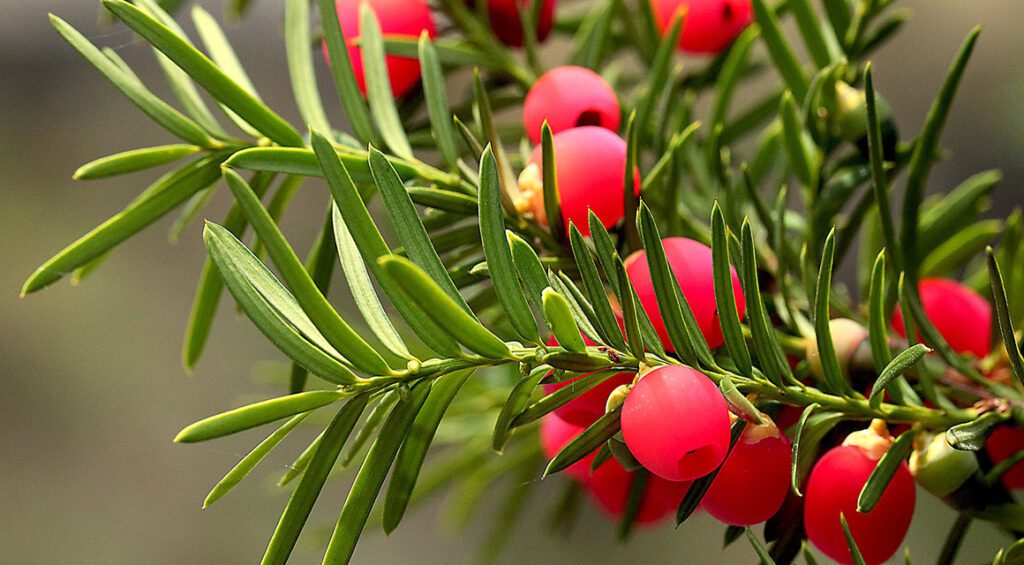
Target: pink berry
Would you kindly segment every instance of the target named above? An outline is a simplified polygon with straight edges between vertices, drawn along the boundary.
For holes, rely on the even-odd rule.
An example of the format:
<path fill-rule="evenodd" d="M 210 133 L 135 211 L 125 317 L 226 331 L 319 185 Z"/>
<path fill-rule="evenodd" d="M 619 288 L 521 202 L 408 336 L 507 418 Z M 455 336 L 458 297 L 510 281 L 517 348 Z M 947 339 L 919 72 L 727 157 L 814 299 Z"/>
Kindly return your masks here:
<path fill-rule="evenodd" d="M 554 413 L 563 420 L 572 424 L 585 427 L 590 425 L 605 413 L 606 402 L 608 397 L 618 386 L 632 383 L 633 375 L 629 373 L 619 373 L 566 404 L 556 409 Z M 550 394 L 562 388 L 580 385 L 591 374 L 586 374 L 571 380 L 543 385 L 546 394 Z M 547 345 L 558 345 L 553 336 L 547 340 Z M 583 335 L 586 344 L 592 346 L 596 344 Z"/>
<path fill-rule="evenodd" d="M 575 66 L 563 66 L 552 69 L 539 78 L 530 89 L 525 100 L 523 113 L 525 130 L 531 141 L 538 145 L 541 141 L 542 125 L 546 119 L 553 134 L 579 126 L 599 126 L 614 132 L 618 130 L 620 123 L 620 108 L 616 94 L 600 75 L 586 68 Z"/>
<path fill-rule="evenodd" d="M 985 442 L 985 448 L 994 464 L 998 464 L 1024 448 L 1024 430 L 1004 426 L 1000 426 L 994 430 Z M 1017 463 L 1001 476 L 1002 482 L 1008 489 L 1015 490 L 1024 488 L 1024 463 Z"/>
<path fill-rule="evenodd" d="M 524 36 L 517 4 L 529 10 L 530 4 L 529 0 L 487 0 L 490 23 L 495 35 L 504 43 L 510 46 L 519 47 L 523 45 Z M 553 25 L 556 0 L 540 0 L 541 4 L 536 34 L 538 41 L 545 41 Z"/>
<path fill-rule="evenodd" d="M 614 518 L 621 518 L 626 509 L 630 490 L 635 474 L 625 470 L 613 457 L 601 465 L 592 475 L 587 483 L 587 491 L 605 513 Z M 636 517 L 636 523 L 643 525 L 655 523 L 673 514 L 690 486 L 690 482 L 671 482 L 652 474 L 648 476 L 645 493 Z"/>
<path fill-rule="evenodd" d="M 991 350 L 991 332 L 992 312 L 990 303 L 973 290 L 954 280 L 938 278 L 928 278 L 920 281 L 919 290 L 922 304 L 925 314 L 939 332 L 954 350 L 960 353 L 969 353 L 979 358 L 986 356 Z M 893 326 L 900 335 L 906 337 L 902 312 L 897 309 L 892 320 Z"/>
<path fill-rule="evenodd" d="M 730 416 L 725 400 L 715 384 L 702 373 L 685 366 L 671 365 L 657 368 L 643 375 L 626 398 L 621 412 L 621 427 L 624 441 L 638 462 L 654 474 L 671 481 L 689 481 L 703 476 L 714 470 L 724 459 L 728 451 L 730 440 Z"/>
<path fill-rule="evenodd" d="M 606 228 L 612 227 L 623 217 L 626 158 L 626 142 L 610 130 L 594 126 L 584 126 L 563 131 L 553 136 L 553 142 L 562 217 L 568 234 L 570 222 L 575 225 L 584 236 L 590 236 L 588 210 L 593 210 Z M 544 211 L 543 190 L 540 182 L 543 166 L 541 146 L 537 146 L 531 154 L 520 183 L 522 188 L 530 193 L 529 208 L 541 224 L 546 225 L 547 221 Z M 528 171 L 535 175 L 536 184 L 532 186 L 523 181 Z M 638 171 L 634 177 L 635 190 L 639 195 L 640 181 Z"/>
<path fill-rule="evenodd" d="M 436 36 L 436 30 L 428 4 L 422 0 L 335 0 L 340 23 L 348 45 L 348 53 L 352 62 L 354 74 L 360 90 L 365 96 L 366 88 L 360 49 L 358 42 L 361 35 L 360 6 L 364 1 L 373 8 L 380 24 L 382 33 L 385 37 L 405 37 L 418 38 L 425 29 L 432 38 Z M 407 93 L 417 85 L 420 79 L 420 65 L 416 58 L 387 55 L 385 60 L 394 96 L 399 97 Z M 324 45 L 325 56 L 328 54 Z"/>
<path fill-rule="evenodd" d="M 541 420 L 540 429 L 540 438 L 542 450 L 545 456 L 550 460 L 582 432 L 586 428 L 569 423 L 554 415 L 548 415 Z M 582 482 L 587 482 L 590 476 L 590 466 L 595 455 L 592 453 L 572 465 L 563 472 Z"/>
<path fill-rule="evenodd" d="M 810 476 L 805 495 L 805 529 L 809 540 L 826 555 L 842 564 L 852 564 L 852 559 L 840 520 L 840 512 L 846 518 L 853 536 L 866 562 L 870 565 L 884 562 L 898 550 L 909 528 L 914 509 L 915 497 L 914 481 L 905 463 L 901 463 L 895 475 L 873 510 L 867 513 L 857 513 L 857 501 L 861 491 L 877 462 L 862 448 L 851 445 L 843 445 L 831 449 L 817 462 Z"/>
<path fill-rule="evenodd" d="M 776 514 L 782 505 L 790 488 L 791 458 L 790 441 L 770 421 L 765 425 L 748 427 L 731 451 L 701 502 L 702 507 L 714 518 L 729 525 L 746 526 L 762 523 Z"/>
<path fill-rule="evenodd" d="M 711 249 L 702 243 L 687 238 L 673 237 L 662 240 L 667 260 L 673 271 L 703 335 L 711 348 L 716 348 L 724 343 L 716 304 Z M 659 308 L 645 251 L 638 251 L 626 258 L 625 263 L 628 276 L 638 295 L 641 303 L 665 346 L 673 349 Z M 745 312 L 745 299 L 735 268 L 730 268 L 736 305 L 741 319 Z"/>
<path fill-rule="evenodd" d="M 693 53 L 718 53 L 727 47 L 753 20 L 753 13 L 750 0 L 654 0 L 652 4 L 657 22 L 663 33 L 667 33 L 676 15 L 682 13 L 684 17 L 679 42 L 679 49 Z"/>

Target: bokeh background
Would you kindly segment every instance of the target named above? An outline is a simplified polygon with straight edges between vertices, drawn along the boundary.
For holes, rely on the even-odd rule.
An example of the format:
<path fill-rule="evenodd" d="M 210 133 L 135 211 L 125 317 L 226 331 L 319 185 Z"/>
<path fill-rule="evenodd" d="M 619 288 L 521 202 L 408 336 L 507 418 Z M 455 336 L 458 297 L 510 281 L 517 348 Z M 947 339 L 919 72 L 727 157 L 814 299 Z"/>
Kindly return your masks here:
<path fill-rule="evenodd" d="M 231 300 L 225 300 L 206 355 L 193 376 L 185 375 L 178 356 L 195 283 L 204 255 L 197 225 L 174 246 L 166 242 L 167 221 L 128 242 L 92 277 L 75 289 L 64 282 L 30 298 L 18 299 L 20 284 L 44 259 L 116 211 L 154 177 L 148 173 L 80 184 L 69 178 L 79 164 L 119 150 L 172 142 L 58 38 L 48 24 L 46 12 L 58 13 L 99 44 L 115 48 L 156 92 L 165 93 L 164 81 L 147 48 L 122 27 L 102 26 L 94 0 L 36 1 L 0 0 L 0 563 L 250 563 L 258 561 L 287 497 L 272 484 L 305 443 L 294 438 L 262 464 L 254 476 L 209 510 L 199 509 L 208 489 L 261 437 L 264 431 L 198 446 L 175 445 L 170 440 L 182 426 L 280 388 L 266 381 L 264 361 L 280 358 L 245 320 L 233 315 Z M 1001 214 L 1023 203 L 1024 157 L 1024 4 L 1017 0 L 910 0 L 901 2 L 915 14 L 907 29 L 876 56 L 876 82 L 893 107 L 905 136 L 917 130 L 961 38 L 978 22 L 986 26 L 943 138 L 953 158 L 935 169 L 932 190 L 946 190 L 973 172 L 997 167 L 1006 174 L 993 209 Z M 733 563 L 754 561 L 752 552 L 741 542 L 720 553 L 721 527 L 702 517 L 677 532 L 669 526 L 638 533 L 627 546 L 616 542 L 614 528 L 591 509 L 569 539 L 551 537 L 541 519 L 521 521 L 503 558 L 507 562 Z M 358 563 L 448 563 L 473 561 L 494 508 L 484 503 L 481 517 L 460 533 L 445 526 L 439 496 L 420 508 L 387 540 L 371 523 L 354 559 Z M 250 18 L 226 28 L 265 100 L 286 117 L 298 121 L 287 80 L 278 0 L 259 0 Z M 933 562 L 954 515 L 949 509 L 922 495 L 908 543 L 916 562 Z M 339 481 L 328 485 L 293 561 L 318 562 L 316 530 L 331 526 L 348 487 Z M 322 192 L 303 191 L 285 219 L 285 230 L 305 249 L 320 218 Z M 973 526 L 960 557 L 965 564 L 987 560 L 1007 539 L 988 526 Z M 531 500 L 535 517 L 557 489 L 542 484 Z M 210 214 L 217 218 L 226 206 L 223 193 Z M 220 0 L 201 2 L 219 16 Z"/>

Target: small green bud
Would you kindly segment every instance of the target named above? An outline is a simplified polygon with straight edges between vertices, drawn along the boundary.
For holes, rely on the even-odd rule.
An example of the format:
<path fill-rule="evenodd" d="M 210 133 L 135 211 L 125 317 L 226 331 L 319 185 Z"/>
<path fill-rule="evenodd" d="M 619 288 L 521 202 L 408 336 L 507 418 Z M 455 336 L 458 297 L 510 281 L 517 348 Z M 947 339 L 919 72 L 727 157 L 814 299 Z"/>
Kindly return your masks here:
<path fill-rule="evenodd" d="M 956 450 L 949 445 L 943 434 L 923 438 L 910 457 L 909 467 L 917 482 L 928 491 L 937 497 L 944 498 L 955 492 L 979 471 L 979 464 L 974 452 Z"/>
<path fill-rule="evenodd" d="M 843 82 L 838 82 L 836 86 L 837 102 L 837 116 L 836 125 L 838 136 L 848 141 L 857 141 L 867 135 L 867 118 L 866 95 L 863 90 L 856 89 Z M 884 123 L 890 119 L 890 109 L 885 100 L 876 91 L 876 99 L 879 123 Z"/>

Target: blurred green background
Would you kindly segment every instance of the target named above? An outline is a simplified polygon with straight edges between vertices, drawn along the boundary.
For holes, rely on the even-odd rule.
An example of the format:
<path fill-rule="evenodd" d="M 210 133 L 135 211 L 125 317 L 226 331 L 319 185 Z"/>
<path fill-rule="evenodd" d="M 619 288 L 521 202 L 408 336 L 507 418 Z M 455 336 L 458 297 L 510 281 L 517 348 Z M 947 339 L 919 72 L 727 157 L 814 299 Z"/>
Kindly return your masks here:
<path fill-rule="evenodd" d="M 119 150 L 172 142 L 51 31 L 46 15 L 49 10 L 70 21 L 97 44 L 114 47 L 159 94 L 167 90 L 148 48 L 123 28 L 100 25 L 98 1 L 0 1 L 0 376 L 0 563 L 250 563 L 258 561 L 287 497 L 272 483 L 306 442 L 294 438 L 265 461 L 253 477 L 209 510 L 199 509 L 207 491 L 262 435 L 263 431 L 199 446 L 172 445 L 172 436 L 187 423 L 281 389 L 261 376 L 265 361 L 280 358 L 226 300 L 204 359 L 193 376 L 185 375 L 179 360 L 181 339 L 204 254 L 197 225 L 175 245 L 166 244 L 166 221 L 128 242 L 92 277 L 76 289 L 64 282 L 26 299 L 17 298 L 21 283 L 44 259 L 116 211 L 156 175 L 149 172 L 106 181 L 75 183 L 69 178 L 79 164 Z M 891 103 L 905 137 L 916 131 L 960 41 L 974 23 L 986 25 L 943 140 L 954 156 L 932 173 L 932 190 L 947 190 L 972 172 L 999 167 L 1006 175 L 993 210 L 1001 214 L 1024 202 L 1024 33 L 1024 4 L 1018 0 L 917 0 L 902 2 L 915 13 L 905 31 L 876 56 L 876 83 Z M 741 542 L 723 554 L 719 550 L 722 528 L 704 517 L 676 532 L 669 526 L 639 533 L 627 546 L 616 543 L 614 528 L 590 508 L 569 540 L 546 535 L 541 504 L 559 491 L 547 483 L 531 499 L 534 518 L 520 523 L 503 558 L 507 562 L 753 562 L 753 553 Z M 452 532 L 439 517 L 438 503 L 419 507 L 387 540 L 372 523 L 355 556 L 356 563 L 446 563 L 471 561 L 486 531 L 487 519 L 475 520 L 465 532 Z M 227 29 L 264 99 L 289 119 L 297 120 L 288 84 L 280 25 L 281 2 L 260 0 L 248 20 Z M 916 562 L 933 562 L 954 513 L 922 494 L 908 544 Z M 336 481 L 327 486 L 294 562 L 318 562 L 316 531 L 332 524 L 348 486 Z M 306 249 L 319 220 L 324 194 L 314 188 L 301 192 L 284 223 L 299 249 Z M 960 557 L 966 564 L 987 560 L 1007 539 L 986 526 L 974 526 Z M 226 196 L 222 193 L 210 216 L 222 215 Z M 219 15 L 220 1 L 202 2 Z"/>

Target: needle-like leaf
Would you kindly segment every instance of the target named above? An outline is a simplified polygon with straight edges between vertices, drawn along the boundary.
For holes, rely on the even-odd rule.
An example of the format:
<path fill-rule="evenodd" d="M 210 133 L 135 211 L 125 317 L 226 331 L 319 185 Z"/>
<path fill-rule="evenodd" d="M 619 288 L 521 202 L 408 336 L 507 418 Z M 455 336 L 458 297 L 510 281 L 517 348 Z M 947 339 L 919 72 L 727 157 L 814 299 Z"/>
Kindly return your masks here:
<path fill-rule="evenodd" d="M 362 370 L 370 375 L 388 375 L 392 371 L 384 359 L 345 322 L 316 286 L 303 265 L 251 188 L 240 175 L 230 169 L 224 169 L 223 174 L 237 202 L 260 237 L 281 273 L 282 277 L 292 290 L 295 297 L 309 317 L 331 345 Z"/>
<path fill-rule="evenodd" d="M 98 159 L 85 164 L 78 168 L 72 177 L 78 180 L 92 180 L 125 174 L 160 166 L 194 154 L 201 149 L 193 145 L 178 144 L 138 149 L 119 153 Z"/>
<path fill-rule="evenodd" d="M 367 268 L 343 217 L 339 211 L 337 205 L 332 205 L 332 213 L 335 241 L 343 270 L 354 301 L 370 328 L 383 345 L 396 355 L 408 358 L 412 357 L 403 340 L 385 311 L 375 291 L 368 275 Z"/>
<path fill-rule="evenodd" d="M 354 75 L 345 37 L 341 29 L 335 0 L 317 0 L 325 44 L 330 62 L 331 73 L 339 99 L 354 133 L 361 143 L 366 144 L 372 142 L 375 138 L 373 126 L 365 100 L 360 92 Z"/>
<path fill-rule="evenodd" d="M 357 474 L 329 541 L 323 563 L 328 564 L 348 563 L 375 501 L 400 448 L 407 436 L 431 389 L 430 383 L 422 382 L 413 386 L 406 399 L 402 399 L 389 416 Z"/>
<path fill-rule="evenodd" d="M 917 271 L 924 249 L 919 248 L 919 217 L 928 175 L 935 160 L 940 137 L 961 79 L 980 32 L 980 27 L 976 27 L 967 36 L 953 62 L 941 89 L 927 115 L 923 129 L 914 146 L 914 150 L 908 168 L 907 179 L 903 202 L 900 241 L 905 257 L 908 278 L 916 284 L 917 278 Z"/>
<path fill-rule="evenodd" d="M 299 483 L 293 492 L 273 534 L 262 560 L 262 565 L 284 565 L 288 559 L 315 503 L 339 455 L 369 399 L 369 395 L 365 394 L 351 399 L 339 411 L 319 440 Z"/>
<path fill-rule="evenodd" d="M 830 306 L 831 286 L 835 245 L 835 230 L 833 229 L 825 240 L 815 294 L 814 320 L 815 338 L 817 342 L 821 367 L 826 385 L 830 391 L 848 394 L 852 393 L 852 389 L 843 374 L 834 346 L 830 326 L 831 313 Z"/>
<path fill-rule="evenodd" d="M 203 503 L 205 509 L 228 493 L 248 475 L 292 430 L 308 416 L 309 412 L 295 415 L 271 434 L 251 451 L 217 483 L 207 496 Z"/>
<path fill-rule="evenodd" d="M 371 146 L 369 152 L 369 165 L 375 182 L 381 193 L 388 215 L 403 246 L 407 257 L 427 273 L 444 292 L 469 315 L 475 317 L 456 287 L 439 257 L 438 252 L 417 213 L 411 199 L 398 174 L 381 152 Z"/>
<path fill-rule="evenodd" d="M 459 160 L 457 139 L 452 121 L 452 113 L 449 107 L 443 72 L 441 68 L 436 50 L 427 32 L 423 30 L 418 41 L 418 55 L 422 71 L 424 95 L 431 124 L 432 136 L 449 169 L 457 170 L 459 166 Z"/>
<path fill-rule="evenodd" d="M 621 406 L 607 413 L 586 429 L 559 451 L 549 463 L 544 472 L 544 477 L 564 470 L 598 448 L 619 431 L 620 427 L 619 419 Z"/>
<path fill-rule="evenodd" d="M 372 5 L 364 2 L 360 7 L 360 39 L 363 71 L 370 111 L 385 143 L 394 154 L 404 158 L 412 158 L 412 150 L 399 117 L 386 64 L 381 27 Z"/>
<path fill-rule="evenodd" d="M 506 236 L 500 196 L 500 186 L 496 161 L 490 147 L 484 150 L 480 164 L 480 176 L 479 215 L 481 239 L 490 277 L 498 297 L 507 314 L 514 329 L 523 339 L 533 342 L 539 342 L 539 335 L 536 322 L 527 302 L 517 277 L 511 251 Z"/>
<path fill-rule="evenodd" d="M 216 181 L 219 175 L 220 161 L 225 155 L 221 153 L 215 153 L 179 168 L 174 174 L 163 178 L 149 190 L 147 196 L 134 202 L 122 211 L 77 240 L 39 267 L 25 283 L 21 294 L 26 295 L 39 290 L 57 281 L 77 268 L 102 255 L 154 222 L 184 202 L 194 194 Z"/>
<path fill-rule="evenodd" d="M 494 451 L 501 454 L 510 439 L 513 428 L 513 421 L 527 406 L 541 380 L 545 378 L 551 371 L 546 365 L 535 368 L 528 374 L 522 376 L 512 389 L 501 408 L 496 421 L 492 435 L 491 446 Z"/>
<path fill-rule="evenodd" d="M 344 393 L 333 391 L 312 391 L 272 399 L 245 406 L 207 418 L 186 427 L 177 434 L 174 441 L 181 443 L 191 443 L 205 441 L 229 435 L 297 414 L 304 413 L 338 401 L 344 397 Z"/>
<path fill-rule="evenodd" d="M 383 520 L 384 532 L 389 533 L 396 528 L 402 517 L 413 494 L 428 449 L 431 444 L 443 417 L 457 394 L 473 374 L 473 370 L 469 369 L 448 374 L 439 378 L 433 383 L 428 397 L 415 419 L 397 456 L 384 503 Z"/>
<path fill-rule="evenodd" d="M 638 224 L 646 252 L 646 256 L 659 309 L 662 315 L 672 345 L 686 363 L 695 366 L 699 363 L 706 367 L 714 367 L 716 364 L 707 343 L 702 334 L 676 278 L 668 262 L 656 223 L 646 204 L 641 203 Z"/>
<path fill-rule="evenodd" d="M 881 371 L 878 378 L 872 386 L 869 396 L 871 406 L 878 408 L 881 404 L 884 393 L 892 380 L 898 377 L 910 369 L 928 353 L 933 350 L 922 344 L 915 344 L 895 356 Z"/>
<path fill-rule="evenodd" d="M 378 259 L 391 253 L 368 211 L 346 167 L 327 138 L 318 132 L 313 132 L 311 136 L 315 157 L 333 195 L 337 208 L 342 216 L 365 263 L 390 301 L 420 339 L 437 353 L 450 357 L 458 356 L 460 352 L 457 343 L 433 321 L 421 307 L 402 291 L 378 264 Z"/>
<path fill-rule="evenodd" d="M 998 263 L 990 246 L 986 251 L 987 257 L 987 263 L 995 310 L 998 329 L 1008 356 L 1012 373 L 1019 383 L 1024 383 L 1024 361 L 1010 314 L 1003 277 Z M 1015 267 L 1020 268 L 1020 264 Z"/>
<path fill-rule="evenodd" d="M 739 373 L 749 378 L 753 376 L 752 360 L 742 331 L 733 283 L 733 274 L 729 250 L 729 239 L 723 213 L 717 201 L 713 204 L 711 221 L 712 229 L 713 273 L 715 296 L 718 314 L 722 329 L 726 347 Z"/>
<path fill-rule="evenodd" d="M 764 0 L 752 0 L 753 8 L 756 22 L 759 26 L 770 56 L 779 72 L 789 89 L 801 101 L 804 97 L 809 87 L 809 81 L 792 48 L 786 38 L 774 9 Z"/>
<path fill-rule="evenodd" d="M 878 503 L 895 474 L 913 449 L 913 439 L 917 434 L 917 430 L 911 429 L 901 434 L 879 460 L 862 489 L 857 501 L 857 513 L 867 513 L 872 511 Z"/>
<path fill-rule="evenodd" d="M 212 259 L 229 290 L 247 315 L 264 335 L 290 358 L 326 380 L 340 384 L 351 384 L 358 379 L 344 363 L 347 363 L 319 334 L 297 304 L 295 300 L 251 252 L 236 237 L 223 227 L 208 222 L 203 238 Z"/>
<path fill-rule="evenodd" d="M 106 56 L 78 31 L 59 17 L 51 15 L 49 20 L 59 34 L 131 101 L 157 123 L 178 137 L 194 145 L 210 147 L 216 144 L 199 124 L 188 118 L 160 99 L 150 91 L 133 75 L 128 74 Z"/>
<path fill-rule="evenodd" d="M 505 343 L 481 325 L 479 321 L 464 310 L 455 302 L 421 269 L 405 258 L 392 255 L 380 258 L 379 263 L 404 290 L 411 297 L 450 335 L 471 350 L 486 357 L 496 359 L 508 358 L 512 355 Z"/>
<path fill-rule="evenodd" d="M 284 21 L 285 33 L 285 42 L 290 79 L 296 103 L 304 121 L 313 128 L 322 131 L 328 131 L 330 127 L 319 93 L 313 64 L 309 23 L 309 0 L 286 0 Z"/>
<path fill-rule="evenodd" d="M 113 14 L 178 65 L 215 98 L 236 113 L 243 119 L 269 138 L 282 145 L 300 147 L 304 141 L 295 129 L 256 98 L 185 40 L 135 6 L 123 0 L 103 0 L 104 4 Z"/>

